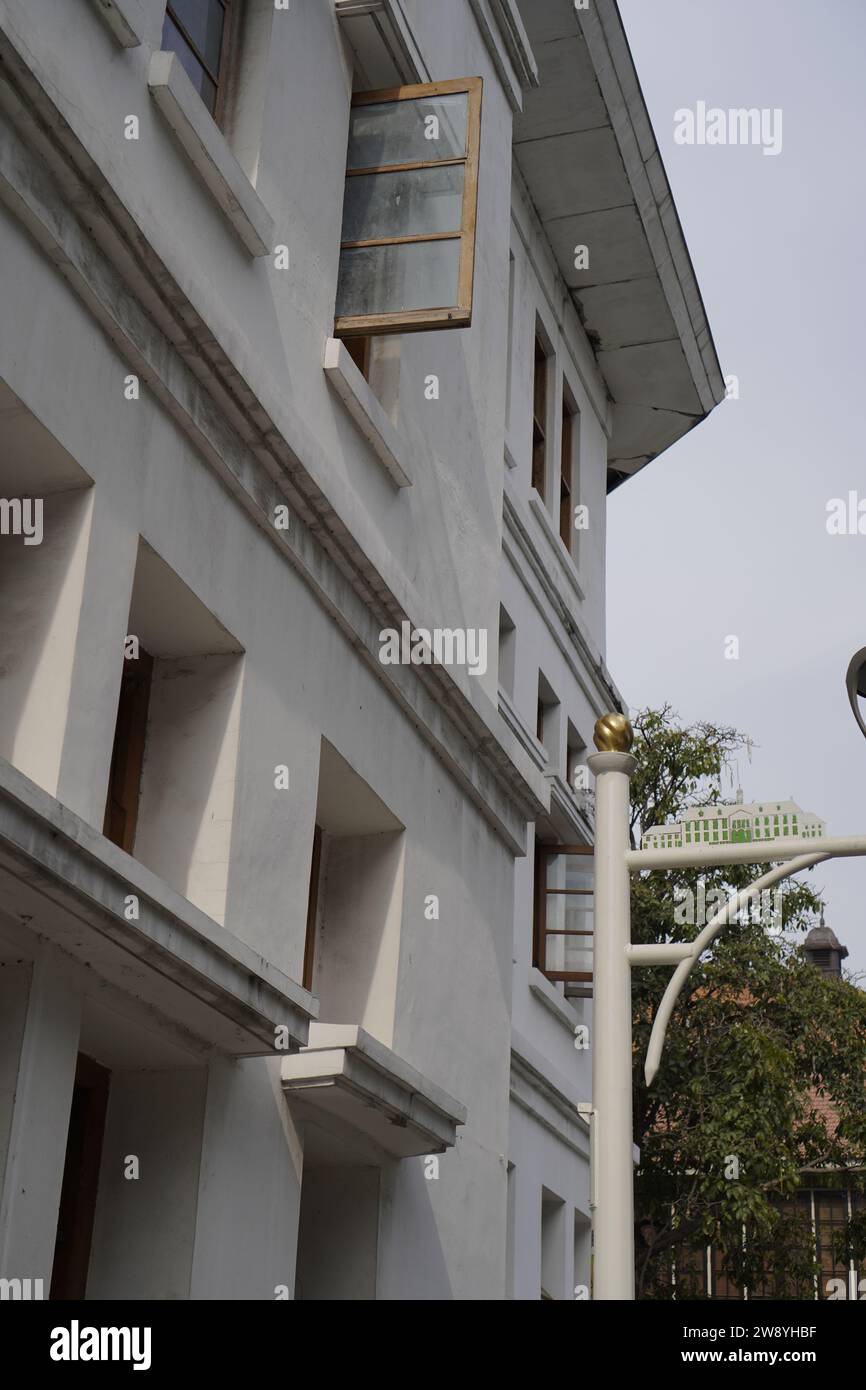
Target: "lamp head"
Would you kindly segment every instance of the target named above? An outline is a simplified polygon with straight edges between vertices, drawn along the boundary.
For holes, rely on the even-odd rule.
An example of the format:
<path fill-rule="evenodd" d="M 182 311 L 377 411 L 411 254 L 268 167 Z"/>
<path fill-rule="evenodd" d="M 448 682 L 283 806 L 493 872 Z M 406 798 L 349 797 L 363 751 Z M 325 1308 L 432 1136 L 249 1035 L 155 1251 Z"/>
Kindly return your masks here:
<path fill-rule="evenodd" d="M 863 712 L 858 702 L 859 697 L 866 698 L 866 646 L 853 656 L 849 664 L 846 677 L 846 687 L 853 714 L 860 730 L 866 738 L 866 723 Z"/>

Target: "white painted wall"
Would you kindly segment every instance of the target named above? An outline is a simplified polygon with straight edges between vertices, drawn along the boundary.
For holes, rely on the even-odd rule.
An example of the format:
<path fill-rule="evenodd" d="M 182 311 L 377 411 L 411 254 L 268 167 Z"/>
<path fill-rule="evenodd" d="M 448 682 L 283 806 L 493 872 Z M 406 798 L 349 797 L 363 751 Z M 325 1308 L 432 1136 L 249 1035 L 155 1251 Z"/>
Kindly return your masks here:
<path fill-rule="evenodd" d="M 84 569 L 93 496 L 91 488 L 51 493 L 41 499 L 43 508 L 43 538 L 41 544 L 27 545 L 23 536 L 0 536 L 0 753 L 52 795 L 57 791 L 80 610 Z"/>
<path fill-rule="evenodd" d="M 11 1278 L 42 1278 L 46 1292 L 50 1286 L 68 1127 L 73 1091 L 82 1001 L 61 953 L 45 945 L 40 948 L 34 967 L 21 1043 L 15 1101 L 9 1139 L 0 1210 L 0 1276 Z"/>
<path fill-rule="evenodd" d="M 242 658 L 229 654 L 155 660 L 148 715 L 139 815 L 134 848 L 135 856 L 217 922 L 224 922 L 231 844 L 243 667 Z"/>
<path fill-rule="evenodd" d="M 189 1298 L 207 1074 L 203 1068 L 195 1070 L 112 1071 L 87 1288 L 87 1299 L 185 1299 Z M 130 1156 L 138 1159 L 138 1178 L 128 1178 Z"/>
<path fill-rule="evenodd" d="M 30 963 L 5 961 L 0 966 L 0 1192 L 3 1187 L 11 1130 L 32 971 Z"/>
<path fill-rule="evenodd" d="M 397 978 L 402 917 L 405 843 L 402 831 L 382 834 L 328 837 L 321 886 L 322 897 L 313 985 L 321 1003 L 320 1022 L 358 1024 L 388 1047 L 392 1044 L 397 996 Z"/>
<path fill-rule="evenodd" d="M 192 1299 L 274 1300 L 276 1289 L 286 1287 L 291 1298 L 294 1283 L 303 1152 L 279 1085 L 278 1060 L 234 1062 L 218 1060 L 209 1065 L 190 1293 Z"/>
<path fill-rule="evenodd" d="M 377 1296 L 377 1252 L 379 1221 L 380 1169 L 372 1167 L 327 1167 L 311 1169 L 304 1174 L 298 1247 L 296 1297 L 303 1301 L 326 1300 L 374 1300 Z"/>

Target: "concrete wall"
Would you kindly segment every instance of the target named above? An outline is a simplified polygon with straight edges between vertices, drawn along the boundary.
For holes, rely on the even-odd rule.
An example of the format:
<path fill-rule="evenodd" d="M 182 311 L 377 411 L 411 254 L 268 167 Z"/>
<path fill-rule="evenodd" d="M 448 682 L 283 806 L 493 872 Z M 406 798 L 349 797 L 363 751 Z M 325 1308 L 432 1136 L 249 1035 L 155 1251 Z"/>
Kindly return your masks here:
<path fill-rule="evenodd" d="M 335 837 L 327 841 L 321 886 L 322 900 L 313 988 L 320 1000 L 320 1022 L 360 1024 L 388 1047 L 392 1044 L 397 995 L 397 979 L 401 925 L 403 920 L 404 836 L 398 831 L 384 834 Z"/>
<path fill-rule="evenodd" d="M 43 506 L 43 539 L 40 544 L 28 545 L 23 537 L 2 537 L 0 556 L 0 753 L 53 795 L 57 790 L 81 604 L 83 577 L 93 496 L 89 489 L 51 493 L 41 499 Z M 29 480 L 21 479 L 22 492 L 33 486 Z"/>
<path fill-rule="evenodd" d="M 231 847 L 242 680 L 242 658 L 230 654 L 156 660 L 154 667 L 141 784 L 141 797 L 134 855 L 217 922 L 224 922 Z"/>
<path fill-rule="evenodd" d="M 189 1297 L 196 1299 L 265 1300 L 292 1295 L 294 1289 L 302 1162 L 300 1143 L 280 1089 L 278 1060 L 237 1062 L 218 1060 L 209 1066 L 196 1217 L 196 1226 Z"/>
<path fill-rule="evenodd" d="M 195 1226 L 207 1074 L 202 1069 L 194 1071 L 112 1071 L 87 1290 L 88 1299 L 185 1299 L 189 1297 Z M 137 1159 L 137 1169 L 133 1169 L 129 1159 Z"/>
<path fill-rule="evenodd" d="M 605 650 L 604 595 L 608 403 L 594 358 L 533 210 L 517 176 L 512 204 L 506 477 L 501 599 L 511 625 L 499 677 L 528 745 L 535 745 L 538 695 L 551 703 L 544 719 L 543 751 L 537 750 L 547 774 L 568 783 L 575 762 L 584 761 L 596 719 L 614 700 L 593 673 Z M 592 1000 L 564 998 L 564 984 L 549 981 L 533 963 L 535 837 L 526 857 L 515 862 L 512 1023 L 515 1046 L 528 1047 L 537 1067 L 534 1106 L 524 1092 L 531 1083 L 523 1078 L 524 1105 L 512 1101 L 508 1147 L 510 1165 L 509 1298 L 539 1299 L 542 1284 L 553 1298 L 573 1298 L 573 1284 L 589 1282 L 587 1235 L 589 1166 L 587 1152 L 553 1136 L 548 1125 L 544 1082 L 572 1100 L 591 1100 Z M 559 476 L 564 396 L 577 411 L 572 423 L 574 451 L 572 502 L 588 508 L 588 530 L 574 531 L 568 548 L 559 535 Z M 548 439 L 545 496 L 532 487 L 533 385 L 536 332 L 547 349 Z M 543 838 L 583 843 L 586 830 L 575 813 L 573 828 Z M 589 1026 L 589 1048 L 575 1049 L 575 1028 Z"/>
<path fill-rule="evenodd" d="M 379 1229 L 380 1169 L 372 1167 L 350 1168 L 312 1168 L 304 1177 L 298 1245 L 298 1264 L 295 1296 L 302 1301 L 325 1300 L 374 1300 L 377 1296 L 377 1252 Z"/>

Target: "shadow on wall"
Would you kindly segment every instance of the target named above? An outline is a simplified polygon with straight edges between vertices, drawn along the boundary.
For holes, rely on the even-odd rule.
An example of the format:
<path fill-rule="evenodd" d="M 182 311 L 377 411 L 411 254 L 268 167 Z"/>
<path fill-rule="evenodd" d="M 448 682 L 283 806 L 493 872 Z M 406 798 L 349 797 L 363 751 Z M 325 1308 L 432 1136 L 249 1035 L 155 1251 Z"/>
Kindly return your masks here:
<path fill-rule="evenodd" d="M 50 794 L 56 795 L 69 698 L 90 530 L 93 498 L 92 481 L 5 384 L 0 382 L 0 683 L 0 754 Z"/>

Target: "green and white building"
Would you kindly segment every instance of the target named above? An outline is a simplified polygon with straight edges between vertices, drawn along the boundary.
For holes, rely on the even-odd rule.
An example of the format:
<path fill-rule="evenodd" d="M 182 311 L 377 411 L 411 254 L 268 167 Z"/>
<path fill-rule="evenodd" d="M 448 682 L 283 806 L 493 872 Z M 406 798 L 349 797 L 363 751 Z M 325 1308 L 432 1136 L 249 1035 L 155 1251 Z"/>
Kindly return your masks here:
<path fill-rule="evenodd" d="M 651 827 L 642 836 L 642 848 L 671 848 L 703 843 L 733 843 L 780 838 L 819 838 L 825 835 L 825 823 L 813 813 L 803 811 L 792 799 L 780 802 L 716 805 L 693 807 L 686 811 L 681 820 Z"/>

